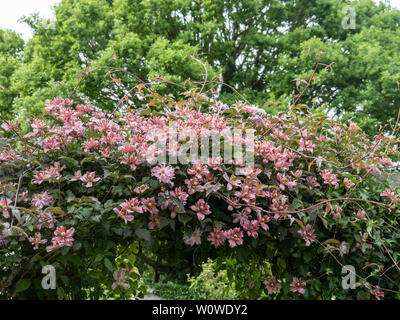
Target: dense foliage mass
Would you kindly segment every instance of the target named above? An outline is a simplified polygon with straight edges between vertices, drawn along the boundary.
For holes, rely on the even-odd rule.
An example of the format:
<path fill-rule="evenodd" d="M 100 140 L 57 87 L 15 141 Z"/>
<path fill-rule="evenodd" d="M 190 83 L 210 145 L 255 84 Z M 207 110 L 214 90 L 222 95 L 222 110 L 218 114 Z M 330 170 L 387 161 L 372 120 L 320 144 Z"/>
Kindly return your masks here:
<path fill-rule="evenodd" d="M 149 85 L 138 85 L 136 95 L 141 104 L 125 106 L 119 103 L 113 112 L 104 112 L 99 105 L 59 98 L 48 101 L 40 116 L 30 119 L 28 132 L 22 135 L 17 122 L 3 121 L 0 160 L 0 233 L 0 296 L 8 298 L 97 298 L 112 294 L 116 297 L 140 296 L 144 289 L 135 265 L 138 258 L 175 279 L 183 278 L 209 258 L 225 257 L 224 267 L 229 277 L 235 278 L 244 298 L 371 298 L 399 298 L 399 194 L 388 183 L 377 178 L 376 174 L 394 165 L 391 159 L 398 159 L 395 137 L 381 134 L 370 140 L 355 123 L 343 124 L 320 114 L 313 114 L 295 99 L 289 109 L 274 116 L 244 101 L 227 105 L 186 82 L 186 88 L 177 99 L 171 95 L 161 96 Z M 44 265 L 54 265 L 57 277 L 57 290 L 43 290 L 41 284 Z M 343 265 L 354 265 L 357 276 L 356 289 L 344 290 L 341 285 Z M 254 166 L 240 152 L 242 148 L 254 156 Z M 229 159 L 229 152 L 213 153 L 218 147 L 233 150 L 233 159 Z M 214 146 L 204 153 L 200 141 Z M 252 135 L 228 135 L 235 131 L 252 132 Z"/>
<path fill-rule="evenodd" d="M 123 68 L 146 81 L 158 74 L 182 84 L 189 77 L 193 80 L 201 79 L 202 68 L 189 59 L 190 55 L 199 55 L 208 62 L 209 75 L 215 75 L 241 92 L 251 102 L 260 105 L 270 100 L 286 101 L 294 83 L 309 80 L 305 78 L 318 60 L 326 63 L 335 62 L 333 73 L 322 71 L 317 74 L 320 83 L 306 93 L 304 102 L 310 106 L 326 108 L 347 119 L 355 116 L 355 122 L 372 134 L 376 134 L 382 124 L 395 117 L 400 103 L 397 82 L 400 78 L 400 59 L 399 55 L 400 33 L 398 26 L 400 11 L 373 0 L 342 1 L 334 0 L 245 0 L 236 1 L 217 0 L 62 0 L 55 8 L 55 20 L 42 20 L 36 16 L 26 18 L 35 35 L 23 48 L 23 54 L 16 58 L 2 58 L 9 53 L 2 48 L 13 46 L 20 47 L 21 39 L 0 36 L 0 85 L 8 90 L 0 90 L 0 111 L 8 113 L 17 112 L 21 121 L 31 113 L 38 114 L 47 97 L 61 96 L 73 89 L 76 84 L 76 77 L 87 61 L 92 67 L 110 65 Z M 114 106 L 109 99 L 110 90 L 104 90 L 106 78 L 104 70 L 98 69 L 78 89 L 93 103 L 109 110 Z M 342 9 L 350 4 L 354 9 L 355 29 L 345 29 L 342 23 L 349 24 L 347 11 Z M 222 87 L 222 102 L 232 104 L 236 99 L 229 87 Z M 132 78 L 122 77 L 125 87 L 111 88 L 119 95 L 136 81 Z"/>

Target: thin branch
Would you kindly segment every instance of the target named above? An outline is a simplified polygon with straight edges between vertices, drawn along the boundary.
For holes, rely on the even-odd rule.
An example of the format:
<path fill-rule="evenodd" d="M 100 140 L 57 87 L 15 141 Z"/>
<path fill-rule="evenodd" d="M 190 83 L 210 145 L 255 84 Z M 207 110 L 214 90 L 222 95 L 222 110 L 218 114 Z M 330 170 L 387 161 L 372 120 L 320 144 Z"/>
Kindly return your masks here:
<path fill-rule="evenodd" d="M 205 71 L 205 74 L 203 83 L 199 93 L 203 93 L 202 92 L 204 89 L 208 79 L 208 71 L 206 65 L 201 61 L 193 56 L 191 56 L 189 57 L 202 65 Z"/>

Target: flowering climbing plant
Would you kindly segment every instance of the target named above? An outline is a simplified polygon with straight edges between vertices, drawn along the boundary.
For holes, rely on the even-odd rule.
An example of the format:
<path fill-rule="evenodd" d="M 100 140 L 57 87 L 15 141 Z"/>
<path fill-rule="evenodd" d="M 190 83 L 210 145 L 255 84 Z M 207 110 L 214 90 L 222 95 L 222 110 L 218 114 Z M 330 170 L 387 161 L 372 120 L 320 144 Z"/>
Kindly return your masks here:
<path fill-rule="evenodd" d="M 393 166 L 399 155 L 396 137 L 382 134 L 370 139 L 355 123 L 344 124 L 309 110 L 295 99 L 286 111 L 272 114 L 245 101 L 226 106 L 209 91 L 189 86 L 187 81 L 179 98 L 158 95 L 151 84 L 137 86 L 140 103 L 130 104 L 127 98 L 111 114 L 80 100 L 56 98 L 46 104 L 41 115 L 29 120 L 28 130 L 22 131 L 18 122 L 3 122 L 0 144 L 0 298 L 99 298 L 106 292 L 116 292 L 139 296 L 144 290 L 135 263 L 140 259 L 179 280 L 210 257 L 232 259 L 243 265 L 252 260 L 240 280 L 252 293 L 246 297 L 326 299 L 334 297 L 363 299 L 399 298 L 400 270 L 399 191 L 379 175 Z M 41 267 L 53 264 L 57 275 L 57 290 L 43 290 Z M 348 290 L 342 289 L 342 267 L 346 265 L 356 266 L 356 287 Z M 145 254 L 150 252 L 159 258 L 152 260 Z"/>

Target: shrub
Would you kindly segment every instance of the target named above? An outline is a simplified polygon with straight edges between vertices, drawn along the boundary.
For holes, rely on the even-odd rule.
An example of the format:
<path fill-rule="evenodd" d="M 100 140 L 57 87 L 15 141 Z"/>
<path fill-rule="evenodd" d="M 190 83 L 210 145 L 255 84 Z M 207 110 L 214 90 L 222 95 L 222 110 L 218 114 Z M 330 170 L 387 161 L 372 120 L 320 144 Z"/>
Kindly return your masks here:
<path fill-rule="evenodd" d="M 200 298 L 206 300 L 231 300 L 237 298 L 237 294 L 235 290 L 235 283 L 228 278 L 226 270 L 216 270 L 215 266 L 215 262 L 209 259 L 208 261 L 202 264 L 202 271 L 198 276 L 194 277 L 189 277 L 188 281 L 191 283 L 190 289 L 197 291 Z"/>
<path fill-rule="evenodd" d="M 178 300 L 200 300 L 201 298 L 197 291 L 193 289 L 188 286 L 174 283 L 155 283 L 150 285 L 153 289 L 153 293 L 157 295 L 167 299 Z"/>
<path fill-rule="evenodd" d="M 118 103 L 116 110 L 107 114 L 89 103 L 81 103 L 68 99 L 55 99 L 48 102 L 41 116 L 30 120 L 28 133 L 22 134 L 15 122 L 4 122 L 0 156 L 0 189 L 1 295 L 7 298 L 101 298 L 108 292 L 118 292 L 116 298 L 142 296 L 144 288 L 134 264 L 138 258 L 179 281 L 209 258 L 225 257 L 242 265 L 254 261 L 242 280 L 255 290 L 249 297 L 288 298 L 340 298 L 399 297 L 399 206 L 398 191 L 390 189 L 387 181 L 380 182 L 372 174 L 393 166 L 392 159 L 398 159 L 395 136 L 379 135 L 370 140 L 354 123 L 346 125 L 320 114 L 311 114 L 296 98 L 288 110 L 273 116 L 245 101 L 226 106 L 200 88 L 187 88 L 178 99 L 157 94 L 150 85 L 140 84 L 137 93 L 144 103 L 135 107 Z M 342 265 L 356 265 L 358 290 L 343 290 L 340 285 Z M 42 268 L 45 264 L 54 266 L 57 277 L 57 290 L 42 290 Z M 205 158 L 195 159 L 202 146 L 196 139 L 200 135 L 203 143 L 212 141 L 213 149 L 202 154 Z M 212 150 L 233 145 L 234 158 L 229 162 L 229 152 L 214 156 Z M 254 165 L 239 152 L 241 147 L 254 157 Z M 158 257 L 156 261 L 145 256 L 146 249 Z M 261 271 L 267 261 L 271 273 Z M 248 134 L 228 136 L 235 131 Z M 128 280 L 130 288 L 124 292 Z"/>

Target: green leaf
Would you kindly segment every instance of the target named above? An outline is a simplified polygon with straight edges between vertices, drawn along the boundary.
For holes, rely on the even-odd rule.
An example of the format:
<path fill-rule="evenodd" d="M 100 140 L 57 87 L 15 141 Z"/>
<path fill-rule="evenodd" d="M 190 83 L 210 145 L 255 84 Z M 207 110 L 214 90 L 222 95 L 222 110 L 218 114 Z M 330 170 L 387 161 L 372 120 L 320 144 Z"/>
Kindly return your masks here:
<path fill-rule="evenodd" d="M 103 259 L 104 255 L 100 253 L 96 255 L 94 262 L 95 263 L 99 262 Z"/>
<path fill-rule="evenodd" d="M 82 243 L 77 241 L 75 241 L 73 246 L 73 250 L 76 251 L 77 251 L 82 247 Z"/>
<path fill-rule="evenodd" d="M 62 287 L 58 287 L 57 290 L 57 296 L 58 300 L 62 300 L 65 296 L 65 292 L 63 288 Z"/>
<path fill-rule="evenodd" d="M 145 229 L 141 229 L 143 228 L 135 230 L 135 233 L 138 237 L 147 241 L 150 241 L 151 239 L 151 235 L 149 231 Z"/>
<path fill-rule="evenodd" d="M 162 217 L 161 220 L 160 225 L 160 229 L 162 229 L 170 224 L 172 220 L 164 217 Z"/>
<path fill-rule="evenodd" d="M 180 222 L 184 224 L 184 227 L 192 218 L 192 217 L 186 214 L 178 214 L 178 219 Z"/>
<path fill-rule="evenodd" d="M 31 283 L 31 280 L 26 278 L 24 279 L 22 279 L 17 282 L 15 292 L 17 293 L 22 292 L 26 290 L 30 287 Z"/>
<path fill-rule="evenodd" d="M 62 156 L 59 158 L 65 161 L 65 162 L 71 166 L 76 168 L 79 167 L 79 162 L 76 160 L 70 157 Z"/>
<path fill-rule="evenodd" d="M 49 208 L 46 210 L 54 214 L 61 215 L 65 215 L 65 212 L 59 207 L 53 207 Z"/>
<path fill-rule="evenodd" d="M 106 268 L 112 272 L 114 272 L 114 268 L 113 265 L 110 260 L 106 257 L 104 259 L 104 264 Z"/>
<path fill-rule="evenodd" d="M 63 246 L 65 247 L 62 247 L 60 251 L 63 256 L 65 256 L 69 251 L 71 247 L 67 246 Z"/>
<path fill-rule="evenodd" d="M 178 200 L 180 199 L 173 198 L 173 202 L 178 206 L 182 213 L 186 212 L 185 211 L 184 205 L 183 205 L 182 201 Z"/>

